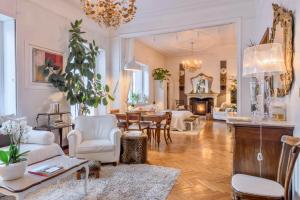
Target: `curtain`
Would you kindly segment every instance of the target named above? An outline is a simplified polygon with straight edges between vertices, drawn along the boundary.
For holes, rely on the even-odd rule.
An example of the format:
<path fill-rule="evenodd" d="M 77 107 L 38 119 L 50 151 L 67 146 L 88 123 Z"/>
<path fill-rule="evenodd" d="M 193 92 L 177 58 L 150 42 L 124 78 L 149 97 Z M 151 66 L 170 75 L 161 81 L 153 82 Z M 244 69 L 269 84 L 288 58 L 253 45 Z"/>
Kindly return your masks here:
<path fill-rule="evenodd" d="M 120 107 L 121 112 L 126 112 L 128 107 L 128 96 L 130 89 L 132 81 L 132 72 L 124 70 L 122 70 L 121 75 L 119 86 L 120 92 L 120 101 L 121 109 Z"/>

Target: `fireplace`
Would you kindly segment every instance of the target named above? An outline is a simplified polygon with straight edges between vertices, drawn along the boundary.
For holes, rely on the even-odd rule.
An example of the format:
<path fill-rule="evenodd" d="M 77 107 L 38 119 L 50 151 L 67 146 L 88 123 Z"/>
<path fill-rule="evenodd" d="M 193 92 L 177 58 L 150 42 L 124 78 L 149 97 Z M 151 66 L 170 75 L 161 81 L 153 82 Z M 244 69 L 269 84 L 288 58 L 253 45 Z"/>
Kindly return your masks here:
<path fill-rule="evenodd" d="M 214 102 L 213 98 L 202 98 L 204 99 L 196 98 L 192 98 L 190 99 L 190 103 L 192 110 L 193 114 L 198 115 L 205 115 L 212 112 L 212 108 L 214 104 Z"/>

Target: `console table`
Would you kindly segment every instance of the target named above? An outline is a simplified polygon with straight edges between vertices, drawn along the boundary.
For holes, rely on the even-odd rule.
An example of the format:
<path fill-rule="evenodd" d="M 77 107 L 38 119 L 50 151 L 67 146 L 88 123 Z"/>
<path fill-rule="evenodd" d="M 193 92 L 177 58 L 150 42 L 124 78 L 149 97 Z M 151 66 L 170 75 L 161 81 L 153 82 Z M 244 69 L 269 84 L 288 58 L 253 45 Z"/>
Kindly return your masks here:
<path fill-rule="evenodd" d="M 233 136 L 233 174 L 241 173 L 256 176 L 260 176 L 260 171 L 259 162 L 257 159 L 257 155 L 260 149 L 260 125 L 262 128 L 262 151 L 263 155 L 262 168 L 262 177 L 274 180 L 277 178 L 277 173 L 281 151 L 282 144 L 281 143 L 281 137 L 284 135 L 293 135 L 294 125 L 290 124 L 287 122 L 262 122 L 261 125 L 256 123 L 248 122 L 226 122 L 231 127 Z"/>

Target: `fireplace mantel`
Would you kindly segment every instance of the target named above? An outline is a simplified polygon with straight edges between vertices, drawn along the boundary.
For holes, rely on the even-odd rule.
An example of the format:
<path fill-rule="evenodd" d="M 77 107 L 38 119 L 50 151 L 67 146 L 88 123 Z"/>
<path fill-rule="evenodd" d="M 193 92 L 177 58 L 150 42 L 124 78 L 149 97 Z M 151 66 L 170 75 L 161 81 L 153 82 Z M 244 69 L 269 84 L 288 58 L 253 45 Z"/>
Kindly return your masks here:
<path fill-rule="evenodd" d="M 190 99 L 193 98 L 205 99 L 206 98 L 212 98 L 214 101 L 214 106 L 218 105 L 217 104 L 217 98 L 219 94 L 218 93 L 214 93 L 213 92 L 209 93 L 190 93 L 186 94 L 187 96 L 188 101 L 188 105 L 190 105 Z"/>

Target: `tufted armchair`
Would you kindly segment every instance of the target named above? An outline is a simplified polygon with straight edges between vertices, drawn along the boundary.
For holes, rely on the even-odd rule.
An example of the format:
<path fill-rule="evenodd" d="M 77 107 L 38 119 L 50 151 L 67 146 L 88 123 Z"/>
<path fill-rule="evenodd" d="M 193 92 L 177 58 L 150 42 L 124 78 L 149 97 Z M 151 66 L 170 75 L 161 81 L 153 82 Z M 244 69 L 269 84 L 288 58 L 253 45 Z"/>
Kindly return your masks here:
<path fill-rule="evenodd" d="M 120 145 L 121 131 L 117 128 L 117 124 L 115 116 L 111 115 L 104 115 L 100 116 L 81 116 L 76 118 L 75 126 L 75 130 L 71 131 L 67 136 L 69 143 L 69 155 L 72 157 L 81 158 L 83 159 L 100 161 L 103 163 L 112 163 L 117 164 L 119 160 L 120 150 Z"/>

